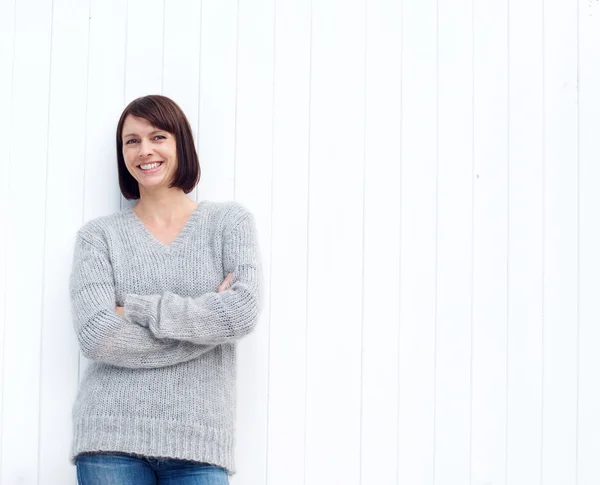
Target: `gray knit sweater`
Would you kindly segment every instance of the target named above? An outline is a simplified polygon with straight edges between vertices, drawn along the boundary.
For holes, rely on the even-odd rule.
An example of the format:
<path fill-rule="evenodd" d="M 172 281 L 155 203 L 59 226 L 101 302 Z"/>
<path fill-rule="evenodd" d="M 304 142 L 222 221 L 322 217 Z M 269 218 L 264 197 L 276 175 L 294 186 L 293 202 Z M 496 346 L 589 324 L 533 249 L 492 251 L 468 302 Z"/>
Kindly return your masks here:
<path fill-rule="evenodd" d="M 237 202 L 203 202 L 194 211 L 176 240 L 168 246 L 155 239 L 131 208 L 89 221 L 77 233 L 70 283 L 73 322 L 81 351 L 90 361 L 82 378 L 72 413 L 74 430 L 71 461 L 81 452 L 115 451 L 154 457 L 167 457 L 205 462 L 226 468 L 230 476 L 235 473 L 234 459 L 236 400 L 236 342 L 254 329 L 260 310 L 262 273 L 255 225 L 253 215 Z M 226 291 L 217 294 L 217 288 L 231 271 L 234 275 Z M 125 318 L 116 314 L 115 306 L 124 306 Z"/>

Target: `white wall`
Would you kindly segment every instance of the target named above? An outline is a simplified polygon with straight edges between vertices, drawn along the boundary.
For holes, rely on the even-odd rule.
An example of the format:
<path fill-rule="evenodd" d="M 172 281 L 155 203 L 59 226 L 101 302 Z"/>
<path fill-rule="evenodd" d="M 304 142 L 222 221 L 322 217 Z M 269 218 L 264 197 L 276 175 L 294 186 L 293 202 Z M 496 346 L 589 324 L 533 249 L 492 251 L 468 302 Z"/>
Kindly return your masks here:
<path fill-rule="evenodd" d="M 600 331 L 597 308 L 600 286 L 598 211 L 600 197 L 600 2 L 596 0 L 297 0 L 0 0 L 0 360 L 1 484 L 76 484 L 75 468 L 68 463 L 72 405 L 83 366 L 70 320 L 68 282 L 75 231 L 87 220 L 124 207 L 117 185 L 114 131 L 121 109 L 136 96 L 159 92 L 174 98 L 189 116 L 198 141 L 203 177 L 194 199 L 241 200 L 256 214 L 269 294 L 258 330 L 240 343 L 237 473 L 231 484 L 306 485 L 434 484 L 439 485 L 584 485 L 600 483 Z"/>

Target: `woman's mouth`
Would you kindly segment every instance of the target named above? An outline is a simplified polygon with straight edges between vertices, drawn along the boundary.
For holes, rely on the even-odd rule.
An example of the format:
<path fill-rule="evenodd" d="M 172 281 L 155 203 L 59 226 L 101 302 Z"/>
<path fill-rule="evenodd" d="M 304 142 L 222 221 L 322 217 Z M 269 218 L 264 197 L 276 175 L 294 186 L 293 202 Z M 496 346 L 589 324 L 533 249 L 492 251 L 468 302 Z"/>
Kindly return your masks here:
<path fill-rule="evenodd" d="M 142 164 L 137 167 L 139 170 L 145 174 L 148 174 L 155 173 L 160 170 L 161 166 L 162 166 L 163 162 L 153 162 L 146 164 Z"/>

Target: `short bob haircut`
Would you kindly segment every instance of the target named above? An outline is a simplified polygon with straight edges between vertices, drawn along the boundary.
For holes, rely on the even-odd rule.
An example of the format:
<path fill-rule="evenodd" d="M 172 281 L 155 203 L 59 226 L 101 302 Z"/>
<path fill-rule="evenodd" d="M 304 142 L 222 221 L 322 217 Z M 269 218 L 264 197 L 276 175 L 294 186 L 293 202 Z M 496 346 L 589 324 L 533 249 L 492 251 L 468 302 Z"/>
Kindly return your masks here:
<path fill-rule="evenodd" d="M 123 142 L 122 136 L 124 122 L 128 115 L 144 118 L 157 128 L 168 132 L 175 136 L 178 167 L 169 187 L 180 187 L 186 194 L 190 193 L 200 180 L 200 166 L 194 143 L 192 131 L 188 120 L 182 110 L 174 101 L 167 97 L 159 95 L 148 95 L 134 100 L 125 108 L 119 120 L 116 133 L 116 145 L 119 183 L 122 194 L 128 200 L 140 198 L 139 184 L 129 172 L 125 164 L 122 150 Z"/>

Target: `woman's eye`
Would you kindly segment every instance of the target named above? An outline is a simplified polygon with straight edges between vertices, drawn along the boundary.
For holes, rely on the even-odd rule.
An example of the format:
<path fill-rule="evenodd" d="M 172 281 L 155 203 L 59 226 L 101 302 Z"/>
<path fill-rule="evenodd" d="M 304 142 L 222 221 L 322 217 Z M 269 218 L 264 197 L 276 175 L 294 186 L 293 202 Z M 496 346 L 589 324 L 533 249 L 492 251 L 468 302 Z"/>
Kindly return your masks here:
<path fill-rule="evenodd" d="M 129 139 L 131 140 L 126 141 L 126 144 L 132 144 L 137 142 L 137 140 L 133 139 Z"/>
<path fill-rule="evenodd" d="M 167 138 L 163 135 L 157 135 L 156 134 L 155 139 L 165 139 Z"/>

